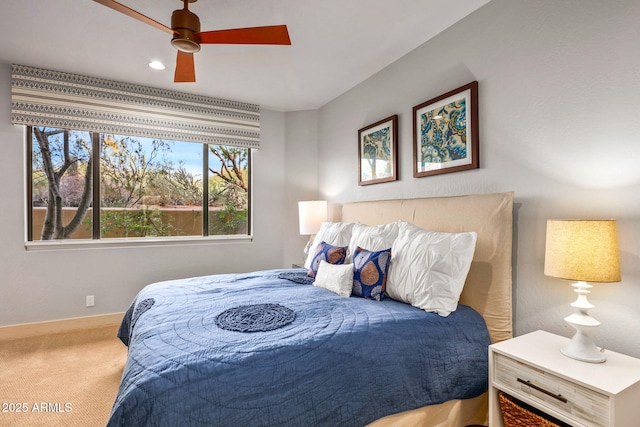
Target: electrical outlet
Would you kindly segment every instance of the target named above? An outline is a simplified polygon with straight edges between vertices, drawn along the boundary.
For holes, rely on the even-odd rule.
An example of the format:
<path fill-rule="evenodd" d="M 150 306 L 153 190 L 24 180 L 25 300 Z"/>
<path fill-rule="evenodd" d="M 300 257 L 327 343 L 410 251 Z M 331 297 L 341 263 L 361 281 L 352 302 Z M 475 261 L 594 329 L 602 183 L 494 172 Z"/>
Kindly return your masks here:
<path fill-rule="evenodd" d="M 86 298 L 86 307 L 93 307 L 95 304 L 94 295 L 88 295 Z"/>

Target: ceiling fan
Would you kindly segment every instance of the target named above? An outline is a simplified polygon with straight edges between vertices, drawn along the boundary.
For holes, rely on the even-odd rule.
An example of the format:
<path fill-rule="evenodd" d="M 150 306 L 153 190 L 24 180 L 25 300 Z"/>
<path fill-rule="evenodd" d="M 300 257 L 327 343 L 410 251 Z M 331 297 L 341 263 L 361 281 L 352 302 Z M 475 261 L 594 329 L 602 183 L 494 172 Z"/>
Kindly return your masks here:
<path fill-rule="evenodd" d="M 184 5 L 183 9 L 173 11 L 170 28 L 114 0 L 93 0 L 98 3 L 173 35 L 171 43 L 178 51 L 177 56 L 174 82 L 195 82 L 195 70 L 193 54 L 200 51 L 200 44 L 256 44 L 279 45 L 291 45 L 286 25 L 268 26 L 219 30 L 200 32 L 200 20 L 197 15 L 188 10 L 188 3 L 193 3 L 198 0 L 180 0 Z"/>

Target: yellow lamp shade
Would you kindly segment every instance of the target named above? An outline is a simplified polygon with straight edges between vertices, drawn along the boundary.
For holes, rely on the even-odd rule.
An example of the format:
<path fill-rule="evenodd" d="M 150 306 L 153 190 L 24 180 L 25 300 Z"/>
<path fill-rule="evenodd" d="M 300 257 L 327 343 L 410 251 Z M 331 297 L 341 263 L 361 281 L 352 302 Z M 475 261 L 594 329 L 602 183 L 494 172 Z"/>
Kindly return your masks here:
<path fill-rule="evenodd" d="M 616 220 L 548 220 L 547 225 L 544 275 L 571 280 L 590 282 L 619 282 L 621 279 L 617 229 Z"/>

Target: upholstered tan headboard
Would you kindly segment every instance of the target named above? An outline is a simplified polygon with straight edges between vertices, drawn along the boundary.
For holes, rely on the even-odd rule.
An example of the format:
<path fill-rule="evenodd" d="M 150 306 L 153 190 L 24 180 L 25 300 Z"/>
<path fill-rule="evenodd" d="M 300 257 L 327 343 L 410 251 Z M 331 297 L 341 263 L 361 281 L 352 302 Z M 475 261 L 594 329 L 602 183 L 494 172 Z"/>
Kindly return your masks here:
<path fill-rule="evenodd" d="M 349 203 L 342 205 L 341 222 L 359 222 L 369 225 L 378 225 L 403 220 L 429 230 L 447 232 L 474 231 L 478 234 L 475 255 L 461 297 L 460 302 L 474 308 L 483 316 L 488 326 L 492 342 L 498 342 L 512 337 L 512 245 L 513 223 L 513 192 L 502 193 L 430 198 L 375 201 Z"/>

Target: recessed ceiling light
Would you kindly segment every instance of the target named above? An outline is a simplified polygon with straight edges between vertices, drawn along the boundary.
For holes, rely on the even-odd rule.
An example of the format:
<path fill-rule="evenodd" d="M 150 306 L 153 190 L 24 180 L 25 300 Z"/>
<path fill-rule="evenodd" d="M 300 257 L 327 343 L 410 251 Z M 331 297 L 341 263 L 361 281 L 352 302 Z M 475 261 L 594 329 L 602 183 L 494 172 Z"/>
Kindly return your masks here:
<path fill-rule="evenodd" d="M 157 70 L 164 70 L 166 67 L 159 61 L 153 61 L 148 64 L 149 66 L 150 67 Z"/>

